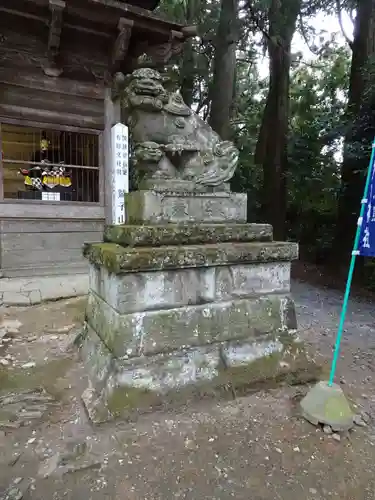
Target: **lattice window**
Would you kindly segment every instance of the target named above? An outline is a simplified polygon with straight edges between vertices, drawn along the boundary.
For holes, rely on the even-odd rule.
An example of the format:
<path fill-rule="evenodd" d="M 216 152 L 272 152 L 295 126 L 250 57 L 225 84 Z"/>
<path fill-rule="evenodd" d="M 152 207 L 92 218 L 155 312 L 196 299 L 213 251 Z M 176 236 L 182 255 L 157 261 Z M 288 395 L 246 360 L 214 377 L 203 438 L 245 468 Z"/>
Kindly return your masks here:
<path fill-rule="evenodd" d="M 19 199 L 53 201 L 94 202 L 99 203 L 99 153 L 98 136 L 93 134 L 54 130 L 47 128 L 41 128 L 13 125 L 2 123 L 0 127 L 2 154 L 2 168 L 3 190 L 4 199 Z"/>

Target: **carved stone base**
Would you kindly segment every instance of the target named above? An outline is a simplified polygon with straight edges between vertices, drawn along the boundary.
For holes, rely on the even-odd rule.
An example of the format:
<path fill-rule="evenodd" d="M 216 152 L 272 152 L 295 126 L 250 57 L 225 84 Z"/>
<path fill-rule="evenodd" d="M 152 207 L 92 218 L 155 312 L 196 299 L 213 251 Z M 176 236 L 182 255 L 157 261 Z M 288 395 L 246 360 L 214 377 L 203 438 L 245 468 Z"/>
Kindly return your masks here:
<path fill-rule="evenodd" d="M 230 192 L 230 187 L 229 183 L 225 183 L 218 187 L 212 187 L 199 185 L 192 181 L 181 180 L 175 179 L 171 180 L 165 179 L 156 180 L 155 178 L 151 180 L 145 180 L 141 181 L 139 188 L 141 190 L 148 190 L 162 192 L 184 192 L 182 193 L 191 192 L 219 193 L 226 192 L 224 193 Z"/>
<path fill-rule="evenodd" d="M 184 223 L 188 222 L 197 223 L 221 223 L 230 222 L 242 223 L 246 222 L 247 200 L 245 194 L 223 192 L 219 193 L 181 192 L 136 191 L 129 194 L 126 198 L 126 215 L 127 219 L 130 224 L 144 223 L 156 224 L 171 223 Z"/>
<path fill-rule="evenodd" d="M 104 241 L 118 244 L 123 247 L 156 247 L 168 245 L 176 245 L 187 244 L 191 245 L 220 243 L 231 242 L 259 242 L 272 241 L 272 226 L 267 224 L 200 224 L 183 223 L 179 224 L 137 225 L 128 225 L 106 226 L 104 234 Z"/>
<path fill-rule="evenodd" d="M 257 388 L 274 387 L 286 378 L 290 384 L 315 381 L 319 375 L 319 369 L 307 356 L 301 343 L 294 340 L 289 334 L 276 336 L 272 334 L 253 338 L 189 347 L 154 355 L 131 358 L 126 357 L 118 358 L 105 346 L 98 334 L 88 326 L 81 342 L 81 351 L 90 379 L 90 385 L 81 396 L 91 420 L 95 423 L 101 423 L 115 418 L 136 419 L 139 414 L 155 409 L 185 404 L 195 399 L 239 396 Z"/>
<path fill-rule="evenodd" d="M 154 273 L 130 273 L 120 276 L 114 276 L 91 268 L 91 284 L 87 311 L 88 323 L 98 333 L 105 344 L 116 357 L 150 355 L 191 346 L 217 342 L 231 339 L 254 338 L 279 330 L 296 329 L 296 322 L 293 303 L 289 297 L 289 266 L 269 264 L 246 268 L 230 268 L 189 269 L 178 271 L 163 271 Z"/>
<path fill-rule="evenodd" d="M 169 404 L 184 403 L 195 397 L 241 394 L 247 390 L 287 377 L 292 380 L 316 379 L 317 368 L 308 358 L 296 335 L 296 318 L 294 304 L 290 296 L 290 262 L 298 256 L 297 244 L 272 241 L 272 228 L 268 225 L 233 223 L 246 220 L 246 196 L 227 193 L 175 193 L 151 191 L 142 191 L 128 194 L 127 204 L 130 220 L 141 224 L 108 227 L 105 231 L 105 243 L 86 245 L 85 254 L 90 262 L 90 288 L 86 317 L 88 326 L 81 339 L 81 354 L 89 374 L 90 385 L 82 397 L 92 421 L 101 422 L 115 417 L 134 418 L 138 413 Z M 190 223 L 191 219 L 210 223 Z"/>

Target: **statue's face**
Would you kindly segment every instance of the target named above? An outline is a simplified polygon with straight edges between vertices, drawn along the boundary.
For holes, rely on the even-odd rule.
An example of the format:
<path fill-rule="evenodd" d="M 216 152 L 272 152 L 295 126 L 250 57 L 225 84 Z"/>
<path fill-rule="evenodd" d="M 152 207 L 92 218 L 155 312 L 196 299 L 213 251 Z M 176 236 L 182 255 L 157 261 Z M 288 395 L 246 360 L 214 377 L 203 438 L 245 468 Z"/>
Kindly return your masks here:
<path fill-rule="evenodd" d="M 160 148 L 159 144 L 151 142 L 143 142 L 145 143 L 138 144 L 135 149 L 135 154 L 138 161 L 145 161 L 158 162 L 161 158 L 163 154 Z"/>
<path fill-rule="evenodd" d="M 162 82 L 162 77 L 157 71 L 147 68 L 134 71 L 132 75 L 132 81 L 131 85 L 134 91 L 138 94 L 147 96 L 151 96 L 155 97 L 165 92 Z"/>

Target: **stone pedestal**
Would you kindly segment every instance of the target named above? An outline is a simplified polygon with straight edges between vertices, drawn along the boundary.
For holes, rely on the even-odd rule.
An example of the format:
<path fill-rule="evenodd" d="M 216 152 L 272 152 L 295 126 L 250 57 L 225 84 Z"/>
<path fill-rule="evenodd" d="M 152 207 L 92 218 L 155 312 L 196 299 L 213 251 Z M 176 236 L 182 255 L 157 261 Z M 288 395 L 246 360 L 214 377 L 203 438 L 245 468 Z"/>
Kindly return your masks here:
<path fill-rule="evenodd" d="M 90 281 L 87 314 L 87 328 L 80 340 L 82 356 L 89 372 L 90 386 L 82 395 L 92 421 L 99 422 L 118 416 L 130 418 L 136 413 L 170 403 L 189 401 L 193 397 L 240 394 L 270 381 L 274 382 L 287 375 L 295 379 L 298 374 L 310 377 L 314 370 L 301 345 L 295 338 L 296 320 L 294 304 L 290 296 L 290 262 L 298 256 L 297 244 L 272 241 L 272 227 L 264 224 L 246 224 L 246 195 L 227 192 L 165 192 L 156 189 L 128 194 L 126 201 L 129 224 L 122 226 L 110 226 L 105 229 L 104 243 L 86 245 L 84 252 L 90 263 Z"/>

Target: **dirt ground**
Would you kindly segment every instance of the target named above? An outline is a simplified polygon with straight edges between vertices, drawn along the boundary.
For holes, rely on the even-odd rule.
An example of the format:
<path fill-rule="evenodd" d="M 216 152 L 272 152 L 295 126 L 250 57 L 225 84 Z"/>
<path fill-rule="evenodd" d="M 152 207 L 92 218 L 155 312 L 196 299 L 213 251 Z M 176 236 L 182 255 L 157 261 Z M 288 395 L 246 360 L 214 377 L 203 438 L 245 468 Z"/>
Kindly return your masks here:
<path fill-rule="evenodd" d="M 348 396 L 369 423 L 337 438 L 327 434 L 304 421 L 298 416 L 298 401 L 309 387 L 287 387 L 258 393 L 233 401 L 199 401 L 189 407 L 143 415 L 135 423 L 119 423 L 93 427 L 83 411 L 79 397 L 86 384 L 85 375 L 72 342 L 83 321 L 84 299 L 74 299 L 27 308 L 8 308 L 0 312 L 0 500 L 55 499 L 90 500 L 105 499 L 138 500 L 205 499 L 298 500 L 339 499 L 375 500 L 375 382 L 373 354 L 375 347 L 375 303 L 361 299 L 352 300 L 345 332 L 338 378 Z M 343 293 L 295 281 L 293 291 L 297 306 L 301 336 L 327 369 Z"/>

